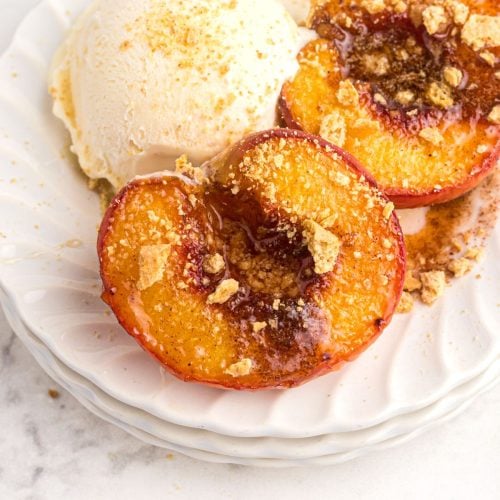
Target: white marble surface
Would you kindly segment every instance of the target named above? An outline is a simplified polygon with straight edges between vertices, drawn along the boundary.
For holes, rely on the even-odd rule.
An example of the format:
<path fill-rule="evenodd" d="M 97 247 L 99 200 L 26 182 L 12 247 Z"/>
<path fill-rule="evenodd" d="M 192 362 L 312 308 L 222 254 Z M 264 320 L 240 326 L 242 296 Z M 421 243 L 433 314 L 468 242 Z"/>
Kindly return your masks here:
<path fill-rule="evenodd" d="M 500 385 L 478 399 L 459 417 L 398 448 L 384 451 L 338 466 L 284 470 L 271 470 L 206 464 L 145 445 L 116 428 L 94 417 L 46 376 L 11 331 L 0 312 L 0 499 L 135 499 L 140 498 L 219 499 L 287 498 L 383 499 L 499 499 L 500 486 Z M 0 0 L 0 52 L 6 46 L 16 25 L 29 7 L 36 4 L 38 0 Z M 60 397 L 54 400 L 47 394 L 50 388 L 59 390 Z"/>

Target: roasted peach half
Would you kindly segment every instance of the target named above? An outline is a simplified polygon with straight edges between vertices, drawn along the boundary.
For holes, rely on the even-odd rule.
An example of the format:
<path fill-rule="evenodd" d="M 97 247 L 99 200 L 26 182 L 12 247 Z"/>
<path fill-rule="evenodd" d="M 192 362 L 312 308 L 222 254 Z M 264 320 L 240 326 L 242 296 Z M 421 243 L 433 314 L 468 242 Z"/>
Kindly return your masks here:
<path fill-rule="evenodd" d="M 374 177 L 381 188 L 397 207 L 407 208 L 448 201 L 475 187 L 497 164 L 500 152 L 500 75 L 498 62 L 500 37 L 500 20 L 496 0 L 461 2 L 454 0 L 408 2 L 363 0 L 348 2 L 322 2 L 311 17 L 311 25 L 321 37 L 305 46 L 298 56 L 300 68 L 295 77 L 284 85 L 279 105 L 285 125 L 320 135 L 354 155 Z"/>
<path fill-rule="evenodd" d="M 183 380 L 236 389 L 281 388 L 295 386 L 338 367 L 357 356 L 380 334 L 391 318 L 400 297 L 405 269 L 405 251 L 400 227 L 391 203 L 387 200 L 349 154 L 312 135 L 287 129 L 276 129 L 249 136 L 197 170 L 181 162 L 179 167 L 188 174 L 161 173 L 155 176 L 133 180 L 114 199 L 103 220 L 98 239 L 98 250 L 104 289 L 103 296 L 127 332 L 169 370 Z"/>

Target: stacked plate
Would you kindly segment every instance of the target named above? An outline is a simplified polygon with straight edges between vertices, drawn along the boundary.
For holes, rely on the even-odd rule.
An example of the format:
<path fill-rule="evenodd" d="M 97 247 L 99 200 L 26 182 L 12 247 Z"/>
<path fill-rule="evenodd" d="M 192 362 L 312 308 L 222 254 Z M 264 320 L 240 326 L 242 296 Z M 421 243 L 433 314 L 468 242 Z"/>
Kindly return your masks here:
<path fill-rule="evenodd" d="M 226 391 L 180 382 L 162 369 L 127 336 L 99 298 L 101 288 L 95 249 L 96 229 L 100 219 L 99 200 L 88 188 L 68 150 L 69 138 L 50 110 L 51 104 L 46 87 L 48 68 L 52 55 L 76 15 L 87 5 L 89 0 L 74 0 L 69 13 L 67 0 L 45 0 L 27 16 L 0 62 L 0 212 L 3 218 L 0 236 L 0 299 L 13 328 L 45 370 L 93 412 L 147 442 L 209 461 L 275 466 L 341 462 L 372 450 L 393 445 L 458 412 L 477 394 L 493 385 L 500 376 L 500 321 L 497 302 L 500 295 L 500 269 L 496 263 L 500 253 L 500 227 L 496 228 L 478 272 L 483 278 L 477 279 L 472 275 L 454 283 L 439 302 L 431 308 L 417 306 L 411 314 L 396 317 L 388 330 L 357 360 L 336 373 L 320 378 L 294 390 L 251 393 Z M 474 199 L 477 206 L 483 203 L 479 190 Z"/>

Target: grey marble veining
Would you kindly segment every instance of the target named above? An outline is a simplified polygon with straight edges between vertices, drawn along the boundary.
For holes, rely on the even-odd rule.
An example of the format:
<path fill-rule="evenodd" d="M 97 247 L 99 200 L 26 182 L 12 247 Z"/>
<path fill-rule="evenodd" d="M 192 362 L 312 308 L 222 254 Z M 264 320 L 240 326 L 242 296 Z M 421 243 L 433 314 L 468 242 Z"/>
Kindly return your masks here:
<path fill-rule="evenodd" d="M 60 388 L 45 375 L 18 339 L 2 322 L 0 336 L 0 498 L 56 498 L 75 487 L 75 479 L 92 469 L 97 476 L 121 474 L 135 462 L 145 465 L 167 466 L 167 451 L 146 445 L 129 436 L 119 429 L 98 419 L 85 410 L 73 397 Z M 57 394 L 49 395 L 49 390 L 56 390 Z M 44 491 L 53 493 L 44 497 Z"/>
<path fill-rule="evenodd" d="M 407 499 L 427 497 L 434 492 L 437 484 L 444 485 L 451 494 L 442 498 L 464 498 L 477 497 L 479 487 L 481 500 L 493 499 L 500 488 L 500 431 L 495 416 L 500 415 L 500 387 L 483 396 L 461 417 L 401 447 L 376 453 L 352 462 L 331 467 L 275 470 L 203 463 L 144 444 L 117 428 L 95 417 L 85 409 L 69 394 L 55 384 L 39 367 L 21 343 L 10 330 L 0 311 L 0 500 L 107 499 L 177 498 L 194 499 L 264 499 L 280 496 L 287 498 L 327 498 L 324 493 L 334 487 L 336 500 L 346 498 L 400 498 L 403 490 Z M 465 484 L 454 484 L 458 476 L 466 479 Z M 58 398 L 50 397 L 49 390 L 58 390 Z"/>

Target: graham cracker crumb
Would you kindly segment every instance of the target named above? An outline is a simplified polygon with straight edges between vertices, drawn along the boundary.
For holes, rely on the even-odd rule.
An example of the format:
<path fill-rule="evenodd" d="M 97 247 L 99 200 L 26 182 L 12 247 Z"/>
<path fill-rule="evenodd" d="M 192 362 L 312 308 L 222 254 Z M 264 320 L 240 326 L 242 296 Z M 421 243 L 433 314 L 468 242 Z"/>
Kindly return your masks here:
<path fill-rule="evenodd" d="M 355 128 L 371 128 L 377 130 L 381 129 L 380 128 L 380 123 L 376 120 L 369 118 L 359 118 L 354 121 L 353 126 Z"/>
<path fill-rule="evenodd" d="M 397 313 L 406 313 L 410 312 L 413 308 L 414 304 L 414 300 L 412 296 L 409 292 L 404 291 L 401 296 L 399 303 L 396 310 Z"/>
<path fill-rule="evenodd" d="M 489 121 L 495 124 L 500 124 L 500 105 L 495 105 L 487 117 Z"/>
<path fill-rule="evenodd" d="M 282 167 L 284 162 L 284 156 L 281 154 L 275 154 L 274 158 L 273 159 L 275 165 L 278 169 Z"/>
<path fill-rule="evenodd" d="M 363 64 L 367 72 L 373 74 L 377 76 L 382 76 L 388 73 L 390 68 L 390 64 L 388 59 L 386 55 L 380 54 L 366 54 L 363 58 Z"/>
<path fill-rule="evenodd" d="M 478 50 L 487 47 L 497 46 L 500 45 L 500 16 L 495 16 L 472 14 L 462 28 L 461 37 L 463 42 L 472 47 L 473 50 Z"/>
<path fill-rule="evenodd" d="M 374 96 L 374 101 L 379 104 L 383 105 L 387 105 L 387 102 L 383 95 L 379 93 L 375 93 Z"/>
<path fill-rule="evenodd" d="M 344 25 L 346 28 L 350 28 L 352 25 L 352 20 L 349 16 L 345 15 L 342 18 Z"/>
<path fill-rule="evenodd" d="M 344 145 L 346 137 L 346 124 L 345 119 L 340 112 L 334 110 L 333 112 L 325 116 L 322 121 L 320 127 L 319 135 L 328 141 L 340 147 Z"/>
<path fill-rule="evenodd" d="M 188 197 L 190 204 L 194 207 L 196 207 L 197 203 L 197 199 L 195 195 L 191 193 Z"/>
<path fill-rule="evenodd" d="M 462 72 L 457 68 L 449 66 L 444 67 L 443 75 L 445 80 L 451 87 L 458 87 L 458 86 L 462 80 L 463 76 Z"/>
<path fill-rule="evenodd" d="M 471 270 L 473 266 L 473 262 L 466 258 L 460 258 L 454 260 L 450 262 L 448 266 L 448 270 L 453 273 L 455 277 L 459 277 L 463 276 Z"/>
<path fill-rule="evenodd" d="M 480 51 L 479 55 L 486 63 L 492 67 L 494 67 L 494 66 L 496 62 L 496 58 L 494 54 L 491 52 L 486 50 L 481 52 Z"/>
<path fill-rule="evenodd" d="M 484 252 L 483 248 L 477 247 L 473 247 L 469 249 L 468 249 L 464 255 L 465 258 L 477 261 L 481 258 Z"/>
<path fill-rule="evenodd" d="M 193 166 L 191 162 L 190 163 L 186 154 L 184 154 L 175 160 L 175 163 L 176 171 L 181 173 L 185 170 L 190 170 Z"/>
<path fill-rule="evenodd" d="M 341 186 L 346 187 L 350 185 L 351 181 L 350 176 L 346 175 L 341 172 L 336 172 L 332 175 L 336 183 Z"/>
<path fill-rule="evenodd" d="M 344 80 L 339 83 L 339 88 L 336 94 L 337 98 L 342 105 L 349 106 L 356 106 L 359 101 L 359 95 L 356 89 L 350 80 Z"/>
<path fill-rule="evenodd" d="M 207 300 L 208 304 L 222 304 L 229 300 L 233 295 L 237 293 L 239 289 L 239 284 L 237 280 L 231 279 L 226 279 L 219 284 L 216 289 L 215 292 L 209 295 Z"/>
<path fill-rule="evenodd" d="M 404 286 L 404 290 L 411 292 L 416 290 L 420 290 L 422 288 L 422 284 L 421 281 L 413 276 L 413 272 L 410 270 L 408 270 L 405 276 Z"/>
<path fill-rule="evenodd" d="M 426 7 L 422 13 L 422 17 L 423 23 L 429 34 L 433 35 L 434 34 L 444 30 L 448 26 L 449 20 L 447 14 L 445 10 L 442 6 L 436 5 L 432 5 L 427 7 Z"/>
<path fill-rule="evenodd" d="M 332 233 L 326 230 L 319 224 L 312 220 L 305 220 L 303 235 L 314 261 L 315 265 L 314 271 L 318 274 L 323 274 L 331 271 L 334 269 L 341 246 L 340 240 Z"/>
<path fill-rule="evenodd" d="M 148 218 L 150 221 L 154 223 L 159 222 L 160 218 L 153 210 L 148 210 L 147 213 Z"/>
<path fill-rule="evenodd" d="M 469 14 L 469 8 L 463 3 L 456 0 L 446 0 L 445 3 L 446 8 L 451 15 L 455 24 L 462 25 L 466 22 Z"/>
<path fill-rule="evenodd" d="M 203 264 L 203 270 L 208 274 L 217 274 L 225 268 L 225 262 L 223 257 L 218 253 L 209 256 L 204 259 Z"/>
<path fill-rule="evenodd" d="M 451 241 L 452 248 L 457 251 L 461 251 L 463 247 L 461 242 L 460 242 L 458 238 L 452 238 Z"/>
<path fill-rule="evenodd" d="M 427 272 L 421 273 L 420 277 L 422 284 L 422 289 L 421 296 L 422 302 L 428 305 L 432 304 L 438 298 L 443 295 L 446 285 L 446 280 L 444 271 L 431 271 Z"/>
<path fill-rule="evenodd" d="M 408 14 L 411 21 L 415 27 L 420 27 L 423 21 L 422 18 L 422 13 L 425 7 L 425 5 L 419 3 L 415 3 L 411 2 L 410 5 Z M 410 37 L 409 41 L 413 42 L 412 45 L 413 47 L 415 44 L 413 37 Z"/>
<path fill-rule="evenodd" d="M 437 128 L 431 127 L 426 127 L 421 130 L 418 135 L 423 139 L 427 141 L 436 146 L 440 144 L 444 140 L 443 137 Z"/>
<path fill-rule="evenodd" d="M 406 49 L 402 48 L 396 50 L 396 58 L 399 60 L 403 61 L 407 61 L 409 58 L 410 57 L 408 52 Z"/>
<path fill-rule="evenodd" d="M 432 103 L 439 107 L 444 108 L 448 108 L 453 105 L 454 102 L 449 89 L 446 85 L 436 82 L 432 82 L 428 88 L 426 95 Z"/>
<path fill-rule="evenodd" d="M 265 322 L 255 322 L 252 324 L 252 328 L 255 333 L 257 333 L 267 327 L 267 322 L 263 321 Z"/>
<path fill-rule="evenodd" d="M 413 92 L 409 90 L 404 90 L 402 91 L 398 91 L 395 97 L 395 100 L 399 102 L 399 103 L 403 105 L 407 105 L 413 102 L 415 96 Z"/>
<path fill-rule="evenodd" d="M 376 14 L 381 12 L 386 8 L 384 0 L 362 0 L 361 3 L 361 7 L 365 8 L 370 14 Z"/>
<path fill-rule="evenodd" d="M 252 359 L 245 358 L 231 365 L 226 369 L 224 373 L 236 378 L 237 377 L 249 375 L 252 369 L 253 365 Z"/>
<path fill-rule="evenodd" d="M 389 220 L 395 208 L 394 203 L 390 202 L 389 202 L 384 206 L 383 213 L 383 217 L 387 220 Z"/>
<path fill-rule="evenodd" d="M 205 182 L 206 178 L 201 168 L 195 167 L 192 164 L 188 159 L 187 155 L 183 154 L 175 161 L 176 173 L 179 173 L 194 180 L 199 183 Z"/>
<path fill-rule="evenodd" d="M 167 244 L 160 244 L 156 245 L 146 245 L 141 247 L 139 253 L 139 279 L 137 283 L 137 289 L 141 291 L 146 289 L 162 279 L 169 256 L 170 255 L 171 245 Z"/>
<path fill-rule="evenodd" d="M 402 1 L 397 1 L 394 6 L 394 8 L 395 12 L 400 13 L 402 13 L 406 11 L 408 7 L 406 3 L 405 2 L 401 0 Z"/>

